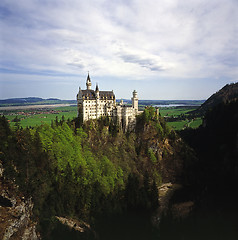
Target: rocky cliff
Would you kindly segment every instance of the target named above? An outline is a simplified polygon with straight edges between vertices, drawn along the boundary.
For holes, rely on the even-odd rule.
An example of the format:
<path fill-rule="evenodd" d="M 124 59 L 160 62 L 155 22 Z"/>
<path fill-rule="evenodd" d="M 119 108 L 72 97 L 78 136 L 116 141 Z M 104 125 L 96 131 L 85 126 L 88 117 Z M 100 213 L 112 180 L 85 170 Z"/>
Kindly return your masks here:
<path fill-rule="evenodd" d="M 5 240 L 11 239 L 12 240 L 22 239 L 25 240 L 36 240 L 40 239 L 40 237 L 36 230 L 36 222 L 32 220 L 33 212 L 32 214 L 33 204 L 31 198 L 27 198 L 19 192 L 17 185 L 10 181 L 6 180 L 3 176 L 4 170 L 0 161 L 0 239 Z"/>

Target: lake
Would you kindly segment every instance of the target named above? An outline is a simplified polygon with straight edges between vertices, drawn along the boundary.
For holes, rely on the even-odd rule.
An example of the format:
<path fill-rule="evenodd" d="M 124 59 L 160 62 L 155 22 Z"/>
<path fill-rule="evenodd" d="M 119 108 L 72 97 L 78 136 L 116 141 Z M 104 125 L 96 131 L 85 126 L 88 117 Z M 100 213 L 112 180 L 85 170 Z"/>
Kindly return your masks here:
<path fill-rule="evenodd" d="M 198 105 L 194 105 L 182 104 L 161 104 L 157 105 L 153 105 L 153 107 L 161 107 L 159 108 L 168 107 L 186 107 L 184 106 L 189 107 L 195 106 L 193 107 L 198 107 Z"/>

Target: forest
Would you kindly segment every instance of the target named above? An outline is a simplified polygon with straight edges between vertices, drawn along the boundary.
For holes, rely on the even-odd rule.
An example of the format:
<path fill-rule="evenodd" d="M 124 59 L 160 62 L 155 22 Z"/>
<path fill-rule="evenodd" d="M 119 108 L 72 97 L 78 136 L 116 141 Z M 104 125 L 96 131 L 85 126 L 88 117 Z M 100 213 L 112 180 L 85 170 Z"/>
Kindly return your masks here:
<path fill-rule="evenodd" d="M 69 216 L 93 223 L 94 218 L 136 210 L 151 212 L 158 207 L 158 192 L 157 187 L 164 180 L 176 180 L 181 174 L 182 169 L 179 163 L 188 150 L 184 144 L 176 142 L 177 136 L 175 132 L 168 127 L 163 118 L 157 116 L 154 107 L 148 107 L 138 118 L 134 131 L 124 133 L 115 121 L 105 118 L 89 121 L 84 124 L 80 123 L 80 119 L 68 120 L 57 118 L 49 124 L 23 129 L 17 122 L 12 129 L 3 115 L 0 119 L 1 149 L 1 159 L 4 169 L 5 179 L 13 179 L 19 187 L 19 191 L 33 198 L 34 206 L 34 217 L 39 223 L 39 231 L 45 236 L 50 232 L 54 216 Z M 179 156 L 175 160 L 174 155 L 177 150 Z M 167 164 L 166 170 L 161 170 Z M 172 163 L 177 162 L 178 167 Z"/>

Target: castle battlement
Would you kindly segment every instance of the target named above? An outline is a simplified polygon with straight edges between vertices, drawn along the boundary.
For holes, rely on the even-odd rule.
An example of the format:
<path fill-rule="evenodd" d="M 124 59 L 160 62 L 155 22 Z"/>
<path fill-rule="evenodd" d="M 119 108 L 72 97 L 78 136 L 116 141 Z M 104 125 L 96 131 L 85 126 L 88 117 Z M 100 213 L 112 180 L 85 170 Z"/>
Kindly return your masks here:
<path fill-rule="evenodd" d="M 138 115 L 138 100 L 137 93 L 134 89 L 132 99 L 131 97 L 132 102 L 132 106 L 123 105 L 123 102 L 116 104 L 116 100 L 115 95 L 113 91 L 99 91 L 98 85 L 96 85 L 96 89 L 94 90 L 91 89 L 92 83 L 88 73 L 86 84 L 87 90 L 82 90 L 79 86 L 79 91 L 77 95 L 78 116 L 82 115 L 83 122 L 92 119 L 97 119 L 103 116 L 107 116 L 117 120 L 124 130 L 126 130 L 135 124 L 136 118 L 137 113 Z"/>

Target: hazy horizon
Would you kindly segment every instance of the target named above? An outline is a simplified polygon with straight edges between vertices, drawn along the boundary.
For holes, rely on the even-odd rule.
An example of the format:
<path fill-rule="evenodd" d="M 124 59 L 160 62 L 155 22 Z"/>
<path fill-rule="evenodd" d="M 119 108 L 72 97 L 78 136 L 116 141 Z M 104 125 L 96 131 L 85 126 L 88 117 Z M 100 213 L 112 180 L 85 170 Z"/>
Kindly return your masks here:
<path fill-rule="evenodd" d="M 0 101 L 2 100 L 15 99 L 19 99 L 34 98 L 38 98 L 46 100 L 55 99 L 65 101 L 71 101 L 75 100 L 76 102 L 76 99 L 63 99 L 55 97 L 43 98 L 44 97 L 33 96 L 29 96 L 27 97 L 20 97 L 6 98 L 2 99 L 1 97 Z M 204 101 L 207 99 L 139 99 L 139 101 Z M 119 101 L 120 99 L 127 100 L 131 101 L 131 98 L 117 98 L 115 99 Z"/>

